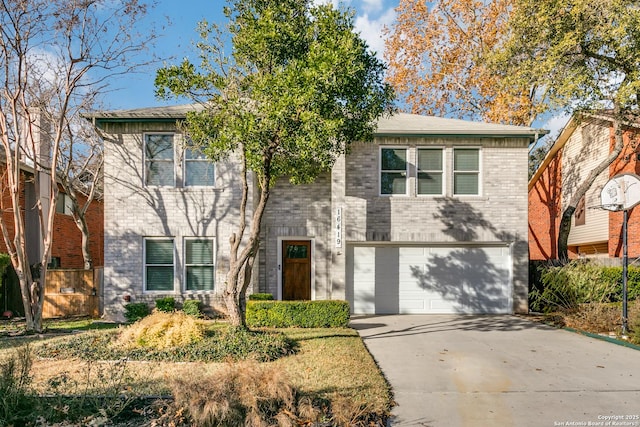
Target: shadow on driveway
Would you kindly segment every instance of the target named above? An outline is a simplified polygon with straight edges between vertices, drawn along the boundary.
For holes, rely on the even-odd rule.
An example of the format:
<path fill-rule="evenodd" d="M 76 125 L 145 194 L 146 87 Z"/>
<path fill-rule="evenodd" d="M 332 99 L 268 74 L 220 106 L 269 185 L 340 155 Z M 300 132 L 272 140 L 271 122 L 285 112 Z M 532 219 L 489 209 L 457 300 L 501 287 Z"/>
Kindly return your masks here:
<path fill-rule="evenodd" d="M 459 330 L 485 332 L 516 331 L 531 329 L 553 329 L 546 325 L 515 316 L 493 315 L 458 315 L 454 316 L 426 315 L 404 315 L 401 323 L 397 322 L 398 315 L 377 315 L 373 316 L 352 316 L 351 327 L 360 332 L 362 336 L 371 339 L 394 336 L 415 335 L 443 332 Z M 364 332 L 373 329 L 381 329 L 385 330 L 378 332 Z M 368 322 L 368 320 L 376 320 L 376 322 Z M 405 327 L 408 322 L 409 326 Z"/>

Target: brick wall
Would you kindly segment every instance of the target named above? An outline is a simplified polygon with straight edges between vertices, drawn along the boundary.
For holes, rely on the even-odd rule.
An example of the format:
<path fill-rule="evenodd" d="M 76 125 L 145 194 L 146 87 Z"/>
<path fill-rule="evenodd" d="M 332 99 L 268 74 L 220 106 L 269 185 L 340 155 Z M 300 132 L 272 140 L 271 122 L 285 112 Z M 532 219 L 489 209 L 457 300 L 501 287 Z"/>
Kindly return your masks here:
<path fill-rule="evenodd" d="M 82 269 L 84 265 L 81 246 L 82 242 L 82 235 L 71 215 L 56 212 L 54 220 L 54 230 L 52 252 L 51 257 L 60 257 L 60 268 Z M 104 208 L 102 200 L 93 200 L 87 211 L 86 219 L 89 230 L 89 249 L 93 262 L 93 267 L 100 267 L 104 265 L 104 249 L 103 245 L 104 237 Z M 83 196 L 79 196 L 79 202 L 82 206 L 86 199 Z"/>
<path fill-rule="evenodd" d="M 179 300 L 183 298 L 197 298 L 210 306 L 219 305 L 229 265 L 229 239 L 232 233 L 236 232 L 241 192 L 238 176 L 240 170 L 239 163 L 232 158 L 216 164 L 215 175 L 215 187 L 186 187 L 182 185 L 183 174 L 182 135 L 176 131 L 175 123 L 120 123 L 105 125 L 103 130 L 105 137 L 105 173 L 104 221 L 105 231 L 104 262 L 104 301 L 106 318 L 123 319 L 124 296 L 128 295 L 133 303 L 143 301 L 151 304 L 157 297 L 172 296 Z M 214 239 L 215 251 L 215 291 L 184 293 L 184 240 L 189 237 L 206 237 Z M 144 186 L 143 142 L 145 132 L 174 132 L 175 186 Z M 143 249 L 145 237 L 171 237 L 174 241 L 174 288 L 168 292 L 144 292 L 144 268 Z M 247 206 L 248 216 L 252 215 L 251 206 Z M 253 200 L 253 194 L 249 194 L 249 200 Z"/>
<path fill-rule="evenodd" d="M 619 157 L 611 164 L 609 169 L 610 177 L 623 173 L 631 173 L 640 175 L 640 161 L 637 159 L 640 154 L 640 131 L 632 132 L 627 130 L 623 135 L 624 143 L 624 148 Z M 609 215 L 609 257 L 622 257 L 622 236 L 623 212 L 611 212 Z M 628 253 L 629 257 L 640 257 L 640 207 L 635 207 L 628 212 Z M 612 134 L 611 145 L 615 142 Z"/>
<path fill-rule="evenodd" d="M 560 223 L 561 211 L 561 162 L 562 151 L 559 151 L 529 193 L 528 207 L 529 223 L 529 259 L 534 260 L 544 260 L 557 258 L 557 237 Z"/>
<path fill-rule="evenodd" d="M 54 220 L 54 232 L 51 257 L 60 257 L 62 268 L 83 268 L 83 261 L 81 245 L 81 233 L 75 224 L 71 216 L 56 213 Z M 90 206 L 87 213 L 87 218 L 90 234 L 90 249 L 95 266 L 103 266 L 103 208 L 102 201 L 94 201 Z M 5 166 L 1 165 L 0 170 L 4 181 L 3 186 L 2 203 L 3 217 L 10 235 L 13 236 L 14 230 L 14 219 L 11 209 L 11 202 L 6 183 Z M 25 195 L 24 191 L 28 174 L 24 171 L 21 175 L 21 185 L 23 190 L 20 196 L 20 204 L 24 220 Z M 0 239 L 0 251 L 6 253 L 7 251 L 4 239 Z M 28 224 L 27 228 L 33 226 Z M 29 232 L 33 230 L 25 230 Z"/>

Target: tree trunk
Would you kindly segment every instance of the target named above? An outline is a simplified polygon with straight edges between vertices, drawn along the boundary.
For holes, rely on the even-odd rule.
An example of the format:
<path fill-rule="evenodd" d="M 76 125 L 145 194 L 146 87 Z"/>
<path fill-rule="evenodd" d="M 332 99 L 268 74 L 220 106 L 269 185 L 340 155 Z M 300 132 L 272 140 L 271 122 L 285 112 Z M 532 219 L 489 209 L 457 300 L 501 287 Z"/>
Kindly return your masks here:
<path fill-rule="evenodd" d="M 240 328 L 246 328 L 245 310 L 246 306 L 245 295 L 251 280 L 251 274 L 255 258 L 258 252 L 261 223 L 270 194 L 270 164 L 272 153 L 268 153 L 265 162 L 263 173 L 259 178 L 260 197 L 252 217 L 250 230 L 247 243 L 239 254 L 246 225 L 246 208 L 249 190 L 246 163 L 243 150 L 243 163 L 241 176 L 243 189 L 240 207 L 238 233 L 233 233 L 230 239 L 230 265 L 226 281 L 224 299 L 231 325 Z"/>
<path fill-rule="evenodd" d="M 563 211 L 561 222 L 559 227 L 557 248 L 558 248 L 558 259 L 562 261 L 568 260 L 568 239 L 571 229 L 571 218 L 576 209 L 579 202 L 590 188 L 597 177 L 610 166 L 621 153 L 624 144 L 622 126 L 616 109 L 612 123 L 614 138 L 614 144 L 613 148 L 609 154 L 596 168 L 592 169 L 586 178 L 580 185 L 573 194 L 567 206 Z"/>
<path fill-rule="evenodd" d="M 84 270 L 89 270 L 92 268 L 93 262 L 89 248 L 89 231 L 85 216 L 83 215 L 76 218 L 76 224 L 81 232 L 81 238 L 82 236 L 81 244 L 84 266 Z"/>

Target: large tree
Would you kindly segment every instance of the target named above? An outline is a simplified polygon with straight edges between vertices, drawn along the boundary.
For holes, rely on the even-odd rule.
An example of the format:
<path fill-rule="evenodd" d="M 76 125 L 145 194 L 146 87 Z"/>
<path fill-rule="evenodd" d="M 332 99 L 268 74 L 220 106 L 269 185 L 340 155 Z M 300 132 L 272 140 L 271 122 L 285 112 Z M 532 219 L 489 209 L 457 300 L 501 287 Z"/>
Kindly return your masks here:
<path fill-rule="evenodd" d="M 567 242 L 571 227 L 571 218 L 580 200 L 596 179 L 619 155 L 623 148 L 624 124 L 626 120 L 637 120 L 640 89 L 640 7 L 636 0 L 576 0 L 568 2 L 559 2 L 555 0 L 516 0 L 509 22 L 509 32 L 507 40 L 494 57 L 495 72 L 503 76 L 508 84 L 519 84 L 523 82 L 534 82 L 540 87 L 544 87 L 550 107 L 578 111 L 582 110 L 589 111 L 607 109 L 607 116 L 612 122 L 613 145 L 609 155 L 591 171 L 585 179 L 577 183 L 568 202 L 563 208 L 558 240 L 558 254 L 561 259 L 567 259 Z"/>
<path fill-rule="evenodd" d="M 91 269 L 94 264 L 90 248 L 90 232 L 87 218 L 90 206 L 96 200 L 100 200 L 103 195 L 103 168 L 104 162 L 102 141 L 95 128 L 87 120 L 75 117 L 68 123 L 61 145 L 57 171 L 60 185 L 64 191 L 64 203 L 71 206 L 65 206 L 65 212 L 68 208 L 81 235 L 81 246 L 84 269 Z"/>
<path fill-rule="evenodd" d="M 351 142 L 372 140 L 377 119 L 392 106 L 393 92 L 383 81 L 384 67 L 354 30 L 352 12 L 333 9 L 331 5 L 313 6 L 309 0 L 231 0 L 225 11 L 229 24 L 225 33 L 204 22 L 199 25 L 201 61 L 197 66 L 187 60 L 180 64 L 159 69 L 156 79 L 158 96 L 186 96 L 205 107 L 203 111 L 188 114 L 185 123 L 186 134 L 215 162 L 232 155 L 238 156 L 242 165 L 241 181 L 243 190 L 237 229 L 230 238 L 230 261 L 224 292 L 225 302 L 231 322 L 238 327 L 245 327 L 245 296 L 259 244 L 261 222 L 272 187 L 278 178 L 286 177 L 294 184 L 311 182 L 322 172 L 330 170 L 337 157 L 347 152 Z M 247 206 L 249 194 L 248 171 L 258 185 L 259 196 L 247 225 Z M 229 34 L 232 48 L 229 56 L 224 54 L 222 40 Z"/>
<path fill-rule="evenodd" d="M 111 76 L 128 73 L 138 64 L 136 57 L 154 37 L 153 32 L 141 35 L 134 30 L 148 6 L 137 0 L 0 0 L 0 141 L 2 145 L 2 161 L 5 165 L 1 183 L 3 212 L 0 216 L 0 226 L 6 247 L 19 280 L 28 331 L 42 330 L 42 313 L 47 266 L 50 256 L 54 229 L 53 225 L 58 188 L 56 168 L 65 149 L 63 143 L 74 119 L 85 109 L 89 110 Z M 33 235 L 33 224 L 27 229 L 25 211 L 31 211 L 35 215 L 39 238 L 33 248 L 27 234 Z M 33 206 L 25 206 L 25 185 L 33 185 L 35 202 Z M 28 257 L 29 253 L 37 253 L 38 259 L 33 267 Z M 30 170 L 30 183 L 25 182 L 24 170 Z"/>
<path fill-rule="evenodd" d="M 503 42 L 508 32 L 508 21 L 513 0 L 437 0 L 433 2 L 422 0 L 400 0 L 395 23 L 387 32 L 385 57 L 389 63 L 388 79 L 408 109 L 416 113 L 423 113 L 520 125 L 530 125 L 544 108 L 544 90 L 526 81 L 510 81 L 507 86 L 502 75 L 493 71 L 487 64 L 487 55 Z"/>

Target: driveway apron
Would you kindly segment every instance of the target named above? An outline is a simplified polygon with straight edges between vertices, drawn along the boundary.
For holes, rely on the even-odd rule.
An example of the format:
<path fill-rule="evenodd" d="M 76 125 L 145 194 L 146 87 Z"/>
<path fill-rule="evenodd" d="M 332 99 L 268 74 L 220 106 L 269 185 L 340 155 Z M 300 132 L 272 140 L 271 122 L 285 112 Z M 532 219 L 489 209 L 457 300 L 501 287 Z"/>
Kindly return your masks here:
<path fill-rule="evenodd" d="M 354 317 L 351 324 L 358 332 L 392 386 L 397 406 L 393 409 L 390 425 L 443 427 L 458 426 L 516 426 L 520 427 L 573 426 L 640 426 L 640 351 L 601 340 L 550 327 L 514 316 L 398 315 Z"/>

